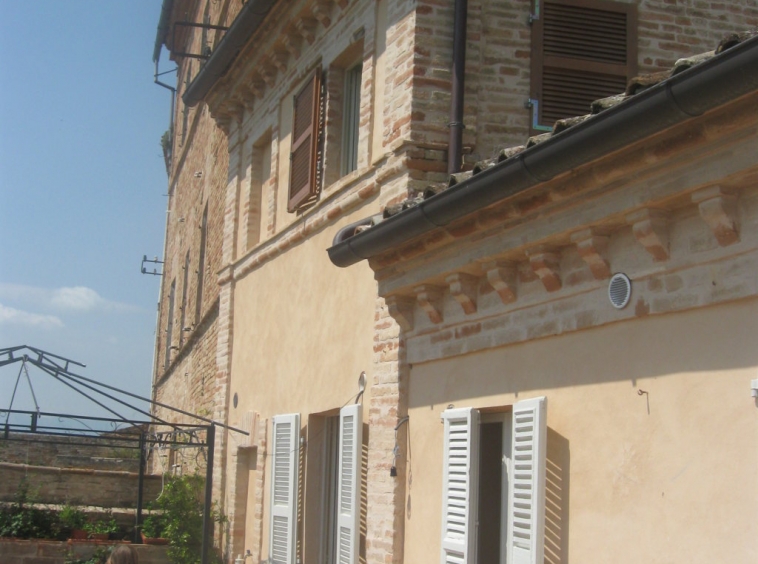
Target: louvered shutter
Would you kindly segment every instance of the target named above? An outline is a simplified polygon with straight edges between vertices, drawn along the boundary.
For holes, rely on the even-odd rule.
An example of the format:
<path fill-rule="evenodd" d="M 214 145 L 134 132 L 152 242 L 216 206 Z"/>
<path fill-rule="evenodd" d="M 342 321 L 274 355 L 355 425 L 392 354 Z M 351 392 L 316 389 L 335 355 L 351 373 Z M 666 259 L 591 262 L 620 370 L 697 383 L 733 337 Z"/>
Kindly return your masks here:
<path fill-rule="evenodd" d="M 316 196 L 318 187 L 317 176 L 317 170 L 321 92 L 321 72 L 319 68 L 294 98 L 292 142 L 290 158 L 290 169 L 288 211 L 292 212 L 297 210 L 300 206 Z"/>
<path fill-rule="evenodd" d="M 511 564 L 543 564 L 544 552 L 545 489 L 546 473 L 546 397 L 540 397 L 519 402 L 513 406 L 511 488 L 508 519 Z"/>
<path fill-rule="evenodd" d="M 476 564 L 476 532 L 479 443 L 479 411 L 469 408 L 445 410 L 442 415 L 444 431 L 443 484 L 441 564 Z"/>
<path fill-rule="evenodd" d="M 300 414 L 288 414 L 273 417 L 272 438 L 273 436 L 272 455 L 270 517 L 270 560 L 272 564 L 294 564 L 296 560 L 296 544 L 297 486 L 299 451 Z"/>
<path fill-rule="evenodd" d="M 637 28 L 636 5 L 632 3 L 621 3 L 596 0 L 554 0 L 542 2 L 535 0 L 535 11 L 532 27 L 532 55 L 531 86 L 534 109 L 532 128 L 542 131 L 559 119 L 588 114 L 593 100 L 625 92 L 626 83 L 636 74 L 637 59 Z"/>
<path fill-rule="evenodd" d="M 346 406 L 340 410 L 340 442 L 339 465 L 338 504 L 338 526 L 336 543 L 338 556 L 337 560 L 338 564 L 358 564 L 359 550 L 359 531 L 362 452 L 362 433 L 363 427 L 362 408 L 360 404 Z"/>

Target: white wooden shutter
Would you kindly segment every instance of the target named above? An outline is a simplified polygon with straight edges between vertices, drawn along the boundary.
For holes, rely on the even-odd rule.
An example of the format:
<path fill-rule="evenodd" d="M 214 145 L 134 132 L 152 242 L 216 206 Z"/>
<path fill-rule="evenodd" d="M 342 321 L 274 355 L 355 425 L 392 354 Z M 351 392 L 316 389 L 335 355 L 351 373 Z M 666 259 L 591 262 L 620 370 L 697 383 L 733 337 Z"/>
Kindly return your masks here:
<path fill-rule="evenodd" d="M 476 539 L 477 499 L 479 447 L 479 411 L 470 408 L 444 410 L 442 417 L 444 424 L 443 491 L 442 517 L 441 564 L 474 564 L 476 560 Z"/>
<path fill-rule="evenodd" d="M 273 417 L 272 438 L 273 436 L 272 455 L 270 517 L 270 560 L 272 564 L 294 564 L 296 559 L 296 544 L 295 540 L 297 507 L 297 485 L 299 453 L 300 414 L 288 414 Z"/>
<path fill-rule="evenodd" d="M 359 550 L 359 531 L 362 452 L 362 432 L 363 428 L 362 405 L 356 404 L 340 409 L 340 442 L 339 465 L 338 504 L 338 522 L 336 543 L 338 556 L 337 560 L 338 564 L 358 564 Z"/>
<path fill-rule="evenodd" d="M 512 440 L 512 477 L 508 519 L 510 548 L 509 564 L 543 564 L 544 556 L 545 485 L 546 475 L 546 397 L 539 397 L 515 403 L 513 411 Z"/>

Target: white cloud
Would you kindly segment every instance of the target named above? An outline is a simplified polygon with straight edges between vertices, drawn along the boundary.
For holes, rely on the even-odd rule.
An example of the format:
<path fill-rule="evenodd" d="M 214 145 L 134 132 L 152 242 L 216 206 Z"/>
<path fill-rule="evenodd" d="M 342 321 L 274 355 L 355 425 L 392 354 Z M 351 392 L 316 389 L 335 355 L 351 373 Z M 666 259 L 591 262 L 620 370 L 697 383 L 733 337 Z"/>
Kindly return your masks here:
<path fill-rule="evenodd" d="M 59 308 L 72 310 L 87 311 L 94 309 L 107 303 L 97 292 L 87 287 L 78 286 L 69 288 L 65 287 L 53 290 L 50 302 L 55 306 Z"/>
<path fill-rule="evenodd" d="M 0 304 L 0 325 L 20 325 L 47 329 L 60 328 L 64 326 L 63 322 L 58 317 L 51 315 L 38 314 L 17 309 Z"/>
<path fill-rule="evenodd" d="M 80 312 L 101 311 L 135 311 L 141 309 L 135 306 L 105 299 L 93 289 L 84 286 L 66 287 L 51 289 L 15 284 L 0 284 L 0 298 L 15 305 L 32 306 L 36 309 L 47 310 Z"/>

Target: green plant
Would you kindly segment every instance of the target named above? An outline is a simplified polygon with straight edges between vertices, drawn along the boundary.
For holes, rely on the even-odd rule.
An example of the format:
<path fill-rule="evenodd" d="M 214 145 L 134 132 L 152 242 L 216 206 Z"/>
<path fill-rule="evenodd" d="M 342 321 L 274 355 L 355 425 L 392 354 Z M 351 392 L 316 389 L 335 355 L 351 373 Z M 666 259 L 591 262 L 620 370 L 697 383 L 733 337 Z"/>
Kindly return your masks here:
<path fill-rule="evenodd" d="M 55 538 L 58 533 L 57 515 L 51 509 L 34 507 L 33 500 L 28 483 L 24 479 L 20 484 L 13 503 L 9 506 L 3 507 L 0 511 L 0 537 L 29 538 Z"/>
<path fill-rule="evenodd" d="M 76 506 L 71 505 L 67 503 L 63 507 L 58 514 L 58 519 L 62 528 L 71 530 L 76 529 L 83 529 L 87 522 L 86 514 Z"/>
<path fill-rule="evenodd" d="M 91 557 L 87 558 L 76 558 L 74 551 L 70 549 L 64 558 L 64 564 L 105 564 L 113 548 L 114 547 L 100 546 L 95 549 L 95 550 Z"/>
<path fill-rule="evenodd" d="M 160 538 L 163 536 L 166 525 L 166 517 L 162 514 L 150 514 L 143 522 L 141 526 L 141 531 L 146 537 L 153 538 Z"/>
<path fill-rule="evenodd" d="M 204 478 L 198 474 L 171 478 L 165 483 L 163 491 L 159 497 L 152 505 L 153 509 L 159 510 L 164 524 L 162 536 L 169 540 L 167 555 L 172 564 L 197 564 L 200 560 L 202 541 L 203 505 L 201 500 L 204 489 Z M 212 512 L 213 520 L 218 523 L 223 523 L 227 520 L 215 507 Z"/>
<path fill-rule="evenodd" d="M 84 530 L 91 534 L 108 534 L 118 532 L 118 526 L 116 520 L 109 511 L 102 517 L 86 523 L 84 526 Z"/>

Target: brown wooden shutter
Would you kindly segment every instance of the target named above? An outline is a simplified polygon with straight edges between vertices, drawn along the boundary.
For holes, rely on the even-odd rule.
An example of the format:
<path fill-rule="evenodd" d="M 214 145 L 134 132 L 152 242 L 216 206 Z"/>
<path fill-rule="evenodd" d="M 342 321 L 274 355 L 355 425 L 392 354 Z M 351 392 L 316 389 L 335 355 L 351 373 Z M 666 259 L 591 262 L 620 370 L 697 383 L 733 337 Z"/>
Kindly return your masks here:
<path fill-rule="evenodd" d="M 294 212 L 305 203 L 316 197 L 318 190 L 317 170 L 320 102 L 321 94 L 321 73 L 319 68 L 294 98 L 292 145 L 290 157 L 290 183 L 289 190 L 288 211 Z"/>
<path fill-rule="evenodd" d="M 544 130 L 553 125 L 556 120 L 590 113 L 590 103 L 597 99 L 621 93 L 625 90 L 626 84 L 637 73 L 637 20 L 636 5 L 598 0 L 535 0 L 536 11 L 533 16 L 532 45 L 532 102 L 536 110 L 532 126 L 532 130 Z"/>

